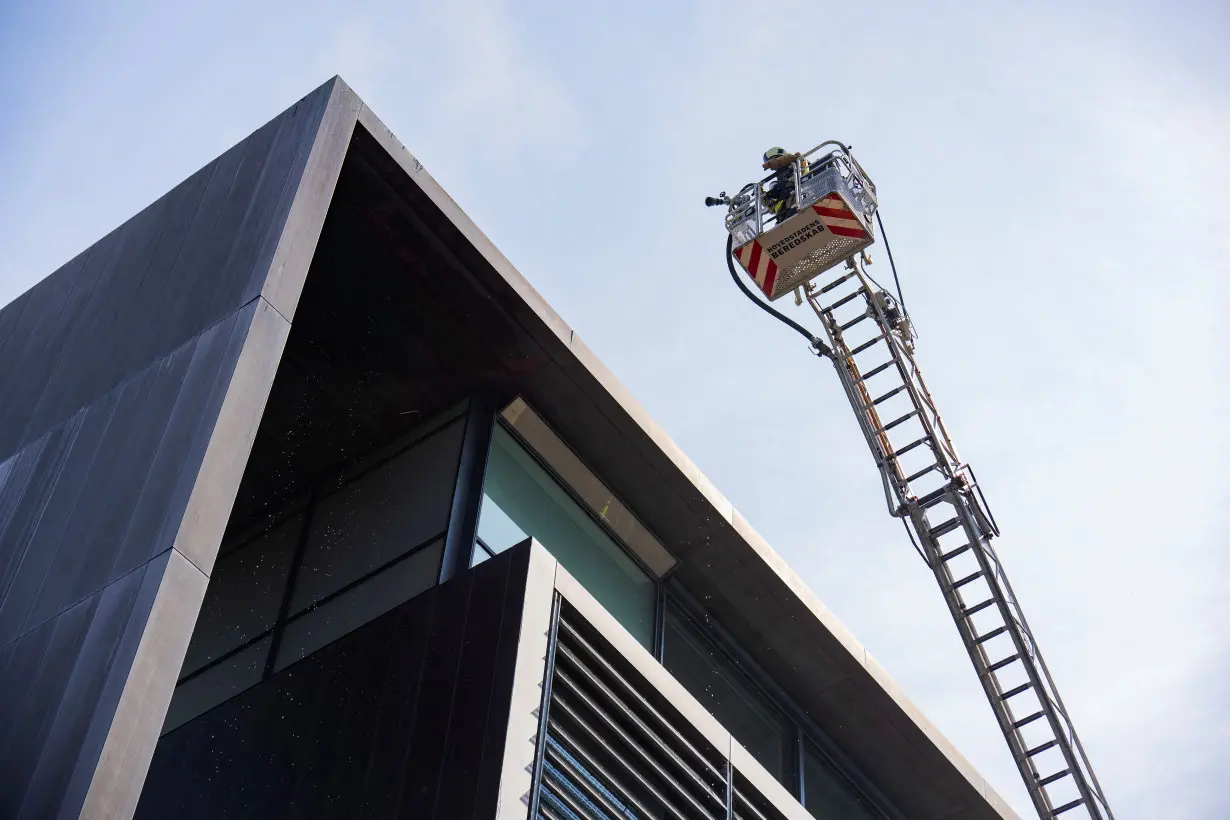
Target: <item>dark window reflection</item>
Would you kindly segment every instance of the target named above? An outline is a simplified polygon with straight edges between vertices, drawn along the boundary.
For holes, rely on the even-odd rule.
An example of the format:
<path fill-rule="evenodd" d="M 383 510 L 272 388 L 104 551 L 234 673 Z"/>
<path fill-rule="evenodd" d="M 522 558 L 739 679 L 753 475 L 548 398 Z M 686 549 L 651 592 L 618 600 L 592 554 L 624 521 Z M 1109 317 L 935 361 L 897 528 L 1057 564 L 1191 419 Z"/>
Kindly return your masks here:
<path fill-rule="evenodd" d="M 792 792 L 790 772 L 790 748 L 794 734 L 793 729 L 776 709 L 753 688 L 737 665 L 696 630 L 683 614 L 671 603 L 665 612 L 664 663 L 667 670 L 774 776 Z"/>
<path fill-rule="evenodd" d="M 451 415 L 424 424 L 421 436 L 391 457 L 365 466 L 339 485 L 318 489 L 313 506 L 266 531 L 226 545 L 215 567 L 164 726 L 164 733 L 224 702 L 277 671 L 348 634 L 436 584 L 460 449 L 462 424 Z"/>
<path fill-rule="evenodd" d="M 817 750 L 809 743 L 804 746 L 803 763 L 804 804 L 810 814 L 819 820 L 876 820 L 882 816 L 870 808 L 854 795 L 851 789 Z"/>

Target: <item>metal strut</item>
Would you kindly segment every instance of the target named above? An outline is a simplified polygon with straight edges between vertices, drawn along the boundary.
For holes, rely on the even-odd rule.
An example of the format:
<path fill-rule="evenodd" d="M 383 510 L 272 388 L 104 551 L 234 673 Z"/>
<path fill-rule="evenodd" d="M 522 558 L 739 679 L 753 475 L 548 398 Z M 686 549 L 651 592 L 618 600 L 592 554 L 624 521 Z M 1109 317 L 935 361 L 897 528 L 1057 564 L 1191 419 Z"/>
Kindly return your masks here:
<path fill-rule="evenodd" d="M 971 468 L 960 458 L 918 368 L 909 320 L 865 272 L 861 258 L 853 258 L 803 286 L 804 296 L 824 326 L 832 351 L 830 357 L 882 477 L 890 513 L 905 520 L 934 574 L 1040 818 L 1113 820 L 1113 816 L 990 540 L 1000 533 Z"/>

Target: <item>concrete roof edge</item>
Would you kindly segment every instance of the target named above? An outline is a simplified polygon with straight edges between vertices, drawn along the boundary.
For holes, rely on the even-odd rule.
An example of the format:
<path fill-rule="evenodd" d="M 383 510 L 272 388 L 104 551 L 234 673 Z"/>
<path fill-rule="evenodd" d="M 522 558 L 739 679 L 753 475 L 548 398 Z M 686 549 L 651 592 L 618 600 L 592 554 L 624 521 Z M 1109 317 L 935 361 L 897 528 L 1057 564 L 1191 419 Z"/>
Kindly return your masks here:
<path fill-rule="evenodd" d="M 569 326 L 467 215 L 422 165 L 366 104 L 361 104 L 357 117 L 358 124 L 371 134 L 432 202 L 454 225 L 518 295 L 534 312 L 561 343 L 566 347 L 572 343 L 573 331 Z"/>

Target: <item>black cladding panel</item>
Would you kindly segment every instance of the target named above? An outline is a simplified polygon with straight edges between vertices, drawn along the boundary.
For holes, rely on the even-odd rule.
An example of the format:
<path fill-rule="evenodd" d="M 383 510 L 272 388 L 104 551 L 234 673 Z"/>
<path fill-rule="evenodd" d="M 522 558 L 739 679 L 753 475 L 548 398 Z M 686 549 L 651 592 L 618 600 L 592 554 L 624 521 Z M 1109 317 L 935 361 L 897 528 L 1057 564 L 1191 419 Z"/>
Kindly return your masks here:
<path fill-rule="evenodd" d="M 124 688 L 231 382 L 264 303 L 261 294 L 324 115 L 339 86 L 331 81 L 283 113 L 0 310 L 0 818 L 76 817 L 83 804 Z"/>
<path fill-rule="evenodd" d="M 220 818 L 411 818 L 464 820 L 494 817 L 530 551 L 527 547 L 507 551 L 444 585 L 432 589 L 164 736 L 157 749 L 135 817 L 187 820 Z"/>

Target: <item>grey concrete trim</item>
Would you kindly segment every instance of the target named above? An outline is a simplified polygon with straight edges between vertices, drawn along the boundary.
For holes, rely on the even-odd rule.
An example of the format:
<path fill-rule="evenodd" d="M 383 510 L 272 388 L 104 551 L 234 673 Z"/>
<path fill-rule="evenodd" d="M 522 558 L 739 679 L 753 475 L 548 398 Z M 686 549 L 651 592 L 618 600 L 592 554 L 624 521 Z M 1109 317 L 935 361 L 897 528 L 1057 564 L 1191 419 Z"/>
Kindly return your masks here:
<path fill-rule="evenodd" d="M 208 578 L 179 552 L 172 548 L 130 670 L 79 816 L 83 818 L 128 818 L 134 814 L 182 662 L 207 586 Z"/>
<path fill-rule="evenodd" d="M 174 542 L 167 567 L 90 784 L 80 818 L 129 818 L 134 811 L 203 598 L 211 571 L 290 328 L 289 322 L 263 299 L 258 299 L 237 361 Z"/>
<path fill-rule="evenodd" d="M 730 741 L 730 758 L 733 769 L 741 775 L 764 797 L 789 820 L 814 820 L 811 814 L 743 747 L 732 737 Z"/>
<path fill-rule="evenodd" d="M 734 509 L 732 504 L 650 416 L 643 406 L 600 360 L 575 332 L 569 344 L 569 350 L 577 360 L 653 443 L 693 485 L 712 507 L 715 514 L 729 524 L 733 523 Z"/>
<path fill-rule="evenodd" d="M 288 320 L 292 318 L 301 294 L 351 139 L 358 112 L 363 106 L 362 102 L 340 77 L 335 76 L 330 82 L 329 98 L 302 174 L 300 178 L 262 290 L 262 296 Z"/>
<path fill-rule="evenodd" d="M 290 323 L 264 299 L 259 299 L 185 511 L 173 544 L 176 549 L 208 575 L 212 569 L 239 485 L 265 406 L 290 328 Z"/>
<path fill-rule="evenodd" d="M 584 504 L 614 532 L 628 549 L 636 555 L 657 579 L 664 578 L 679 562 L 661 542 L 575 453 L 522 397 L 518 397 L 500 412 L 501 417 L 580 499 Z"/>
<path fill-rule="evenodd" d="M 562 565 L 556 572 L 555 587 L 562 597 L 611 644 L 613 648 L 633 664 L 639 673 L 677 709 L 688 723 L 694 727 L 725 756 L 729 753 L 730 733 L 616 620 Z"/>
<path fill-rule="evenodd" d="M 556 341 L 566 347 L 570 344 L 573 332 L 567 324 L 470 219 L 418 161 L 365 104 L 358 113 L 358 121 L 379 143 L 433 203 L 499 274 L 546 326 L 554 336 Z"/>
<path fill-rule="evenodd" d="M 558 563 L 539 543 L 531 542 L 509 714 L 498 794 L 496 818 L 526 818 L 528 804 L 540 717 L 548 639 Z"/>
<path fill-rule="evenodd" d="M 732 527 L 747 545 L 781 580 L 789 589 L 808 609 L 832 636 L 837 639 L 855 660 L 863 665 L 867 653 L 865 649 L 853 635 L 807 586 L 803 581 L 770 546 L 738 510 L 732 510 Z"/>

